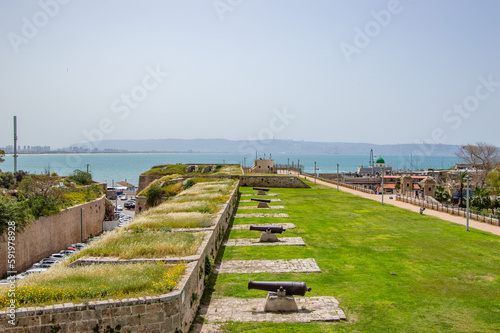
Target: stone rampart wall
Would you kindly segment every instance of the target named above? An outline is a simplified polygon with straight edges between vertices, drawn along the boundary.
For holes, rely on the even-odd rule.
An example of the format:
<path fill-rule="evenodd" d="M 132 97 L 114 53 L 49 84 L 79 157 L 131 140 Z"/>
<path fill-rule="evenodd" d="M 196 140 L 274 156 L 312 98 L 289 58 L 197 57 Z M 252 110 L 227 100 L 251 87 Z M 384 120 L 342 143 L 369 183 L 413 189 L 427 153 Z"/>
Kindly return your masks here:
<path fill-rule="evenodd" d="M 46 217 L 42 217 L 36 220 L 22 232 L 15 235 L 15 270 L 21 272 L 31 267 L 34 263 L 59 251 L 65 249 L 70 245 L 85 240 L 102 232 L 102 223 L 105 213 L 105 197 L 104 196 L 93 201 L 68 208 L 56 214 Z M 7 249 L 8 243 L 4 233 L 3 239 L 0 239 L 0 276 L 4 275 L 8 270 L 7 263 Z"/>
<path fill-rule="evenodd" d="M 8 311 L 0 311 L 0 321 L 5 324 L 6 332 L 31 332 L 36 333 L 56 331 L 61 332 L 110 332 L 111 330 L 123 332 L 188 332 L 195 316 L 205 287 L 205 277 L 207 273 L 205 269 L 205 260 L 214 260 L 221 245 L 238 201 L 238 184 L 230 196 L 229 202 L 225 203 L 217 215 L 215 226 L 211 232 L 207 235 L 197 258 L 187 264 L 187 268 L 182 280 L 176 289 L 168 294 L 151 297 L 143 297 L 115 300 L 98 301 L 81 304 L 64 303 L 40 308 L 25 308 L 17 309 L 16 317 L 17 323 L 14 327 L 7 327 Z"/>

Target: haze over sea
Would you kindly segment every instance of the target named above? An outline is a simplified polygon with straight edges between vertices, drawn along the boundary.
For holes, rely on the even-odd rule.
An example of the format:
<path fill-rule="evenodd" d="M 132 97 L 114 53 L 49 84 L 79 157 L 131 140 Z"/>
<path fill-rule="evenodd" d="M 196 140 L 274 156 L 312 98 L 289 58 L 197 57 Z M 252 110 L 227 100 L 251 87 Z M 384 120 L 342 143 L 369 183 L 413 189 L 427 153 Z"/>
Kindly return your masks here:
<path fill-rule="evenodd" d="M 190 163 L 244 164 L 248 166 L 252 165 L 255 156 L 235 154 L 171 153 L 127 153 L 119 154 L 19 154 L 17 170 L 24 170 L 31 173 L 56 172 L 60 175 L 69 175 L 76 169 L 87 171 L 87 163 L 94 180 L 110 183 L 125 180 L 137 186 L 139 175 L 155 165 L 163 164 Z M 304 166 L 304 171 L 313 173 L 314 167 L 315 160 L 320 173 L 335 173 L 339 163 L 339 172 L 355 172 L 360 165 L 368 166 L 369 162 L 369 155 L 286 155 L 271 155 L 276 164 L 287 164 L 288 160 L 296 164 L 300 159 L 300 164 Z M 425 169 L 429 168 L 440 169 L 452 167 L 459 160 L 454 156 L 394 156 L 388 155 L 383 157 L 387 164 L 393 164 L 395 169 Z M 5 161 L 0 166 L 2 172 L 13 171 L 13 155 L 5 155 Z M 259 158 L 264 156 L 259 154 Z"/>

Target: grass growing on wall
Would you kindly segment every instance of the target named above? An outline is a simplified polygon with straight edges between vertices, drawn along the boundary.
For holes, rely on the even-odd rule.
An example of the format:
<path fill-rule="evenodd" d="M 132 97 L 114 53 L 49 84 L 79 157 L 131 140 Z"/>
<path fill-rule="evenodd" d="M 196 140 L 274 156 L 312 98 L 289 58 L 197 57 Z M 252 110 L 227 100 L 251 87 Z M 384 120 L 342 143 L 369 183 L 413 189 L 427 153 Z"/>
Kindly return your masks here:
<path fill-rule="evenodd" d="M 127 232 L 111 232 L 70 258 L 73 260 L 84 257 L 116 257 L 120 259 L 143 258 L 161 258 L 173 256 L 179 257 L 195 255 L 204 237 L 204 233 L 185 233 L 151 232 L 137 233 Z"/>
<path fill-rule="evenodd" d="M 173 265 L 166 265 L 162 263 L 148 264 L 139 264 L 105 265 L 94 265 L 70 268 L 62 266 L 55 266 L 43 274 L 34 274 L 22 280 L 17 281 L 15 297 L 17 307 L 22 307 L 46 305 L 64 302 L 80 303 L 92 300 L 133 297 L 168 293 L 177 285 L 186 268 L 185 264 Z M 11 303 L 7 288 L 0 290 L 0 308 L 5 308 Z"/>
<path fill-rule="evenodd" d="M 125 227 L 125 231 L 132 231 L 136 232 L 145 231 L 156 231 L 167 230 L 170 228 L 176 229 L 177 228 L 201 228 L 208 227 L 212 224 L 213 216 L 210 214 L 195 212 L 185 212 L 171 213 L 166 215 L 158 214 L 147 214 L 145 213 L 133 220 L 133 222 Z"/>
<path fill-rule="evenodd" d="M 278 246 L 226 247 L 222 260 L 293 259 L 315 258 L 322 273 L 292 273 L 218 274 L 213 297 L 266 298 L 267 292 L 247 289 L 248 280 L 279 281 L 305 281 L 312 290 L 306 297 L 325 296 L 336 296 L 349 321 L 337 323 L 229 323 L 222 329 L 229 332 L 456 332 L 500 332 L 500 237 L 474 229 L 467 233 L 464 226 L 376 202 L 308 182 L 312 189 L 272 189 L 270 193 L 278 193 L 285 210 L 240 210 L 236 213 L 262 212 L 267 213 L 287 213 L 291 218 L 234 218 L 234 224 L 251 224 L 294 223 L 297 228 L 288 230 L 277 237 L 302 237 L 307 246 Z M 259 238 L 259 233 L 245 230 L 232 230 L 228 238 Z M 241 193 L 256 193 L 252 189 L 241 187 Z"/>

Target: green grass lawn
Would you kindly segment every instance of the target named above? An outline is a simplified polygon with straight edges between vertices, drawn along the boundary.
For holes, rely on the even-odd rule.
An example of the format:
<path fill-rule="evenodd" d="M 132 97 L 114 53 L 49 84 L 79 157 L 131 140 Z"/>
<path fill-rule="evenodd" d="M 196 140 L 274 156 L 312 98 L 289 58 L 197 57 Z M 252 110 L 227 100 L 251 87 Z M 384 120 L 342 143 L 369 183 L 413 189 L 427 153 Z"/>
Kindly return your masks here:
<path fill-rule="evenodd" d="M 234 332 L 326 332 L 333 331 L 372 332 L 500 332 L 500 237 L 473 229 L 466 233 L 465 227 L 428 216 L 410 212 L 390 205 L 384 205 L 333 189 L 308 183 L 312 189 L 271 189 L 283 201 L 271 204 L 287 206 L 282 210 L 238 210 L 237 213 L 263 212 L 268 213 L 287 213 L 291 218 L 234 218 L 234 224 L 294 223 L 298 229 L 290 229 L 277 237 L 302 237 L 307 246 L 239 247 L 228 247 L 224 249 L 222 260 L 275 259 L 315 258 L 323 273 L 309 274 L 221 274 L 217 276 L 213 297 L 265 298 L 267 292 L 247 289 L 247 280 L 282 280 L 305 281 L 313 290 L 305 296 L 336 296 L 348 318 L 347 322 L 334 323 L 286 324 L 260 323 L 229 323 L 225 329 Z M 230 231 L 229 238 L 258 238 L 261 233 L 247 230 Z M 240 188 L 241 193 L 256 193 L 250 188 Z"/>

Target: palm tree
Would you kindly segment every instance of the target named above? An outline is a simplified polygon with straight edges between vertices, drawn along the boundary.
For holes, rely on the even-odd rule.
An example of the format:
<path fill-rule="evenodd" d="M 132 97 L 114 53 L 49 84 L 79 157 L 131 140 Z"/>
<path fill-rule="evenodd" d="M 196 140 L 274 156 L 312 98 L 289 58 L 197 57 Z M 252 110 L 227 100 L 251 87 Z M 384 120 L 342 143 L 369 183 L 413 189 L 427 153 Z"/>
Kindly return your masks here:
<path fill-rule="evenodd" d="M 460 172 L 458 175 L 458 179 L 460 183 L 460 188 L 459 207 L 464 207 L 463 200 L 463 193 L 464 183 L 466 183 L 468 175 L 469 174 L 465 171 L 466 172 Z"/>

